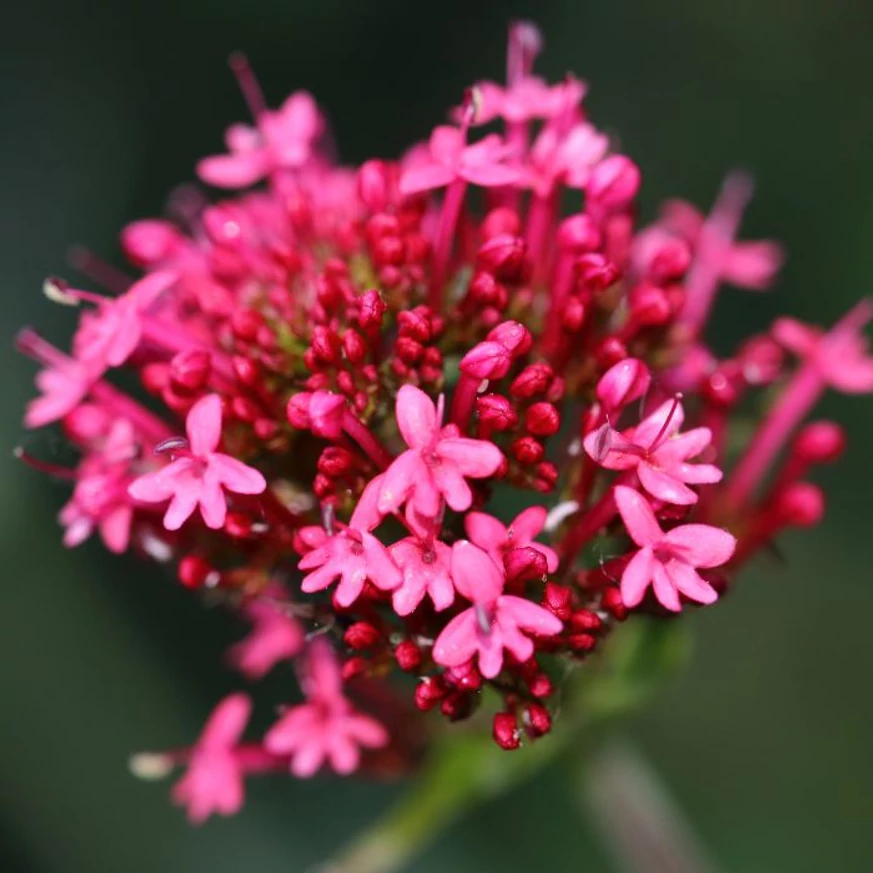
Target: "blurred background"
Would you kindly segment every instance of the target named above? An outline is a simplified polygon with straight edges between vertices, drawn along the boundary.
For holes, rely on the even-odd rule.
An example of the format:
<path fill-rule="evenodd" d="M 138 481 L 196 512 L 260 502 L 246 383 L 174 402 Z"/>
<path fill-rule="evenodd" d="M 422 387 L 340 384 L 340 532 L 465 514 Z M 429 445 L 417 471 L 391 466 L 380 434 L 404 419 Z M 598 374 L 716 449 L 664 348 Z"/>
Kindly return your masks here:
<path fill-rule="evenodd" d="M 120 4 L 112 0 L 31 0 L 6 9 L 0 68 L 3 133 L 0 143 L 0 276 L 3 370 L 0 411 L 0 552 L 4 578 L 0 610 L 0 869 L 25 873 L 299 871 L 327 856 L 403 788 L 361 782 L 269 780 L 253 783 L 243 815 L 192 830 L 166 797 L 167 784 L 138 784 L 125 769 L 129 752 L 190 742 L 216 698 L 239 683 L 221 664 L 222 648 L 240 629 L 202 606 L 159 570 L 105 553 L 97 543 L 65 552 L 54 518 L 67 490 L 11 461 L 11 448 L 22 439 L 42 453 L 54 447 L 50 436 L 22 436 L 21 411 L 32 390 L 33 365 L 11 351 L 16 327 L 31 322 L 62 343 L 72 331 L 73 315 L 41 297 L 41 280 L 50 273 L 73 274 L 64 261 L 67 245 L 79 242 L 115 259 L 117 231 L 132 218 L 159 214 L 170 187 L 193 178 L 194 160 L 219 148 L 222 129 L 247 113 L 225 62 L 231 49 L 245 49 L 274 105 L 292 88 L 310 88 L 329 113 L 346 162 L 396 154 L 428 131 L 476 77 L 502 78 L 506 23 L 512 16 L 536 17 L 548 41 L 539 69 L 555 78 L 572 69 L 592 84 L 588 106 L 597 124 L 615 132 L 644 170 L 643 212 L 650 217 L 662 196 L 682 195 L 708 208 L 727 168 L 746 166 L 758 179 L 758 193 L 743 229 L 746 236 L 783 239 L 790 257 L 776 292 L 763 298 L 726 291 L 718 313 L 726 338 L 763 327 L 781 310 L 829 323 L 873 286 L 873 118 L 871 114 L 873 7 L 862 0 L 660 0 L 498 2 L 351 0 L 165 0 Z M 653 706 L 626 726 L 626 734 L 648 757 L 721 870 L 756 873 L 873 870 L 873 813 L 869 623 L 873 600 L 870 566 L 872 402 L 832 396 L 820 412 L 846 422 L 852 447 L 838 469 L 822 471 L 833 505 L 821 530 L 785 539 L 785 562 L 762 559 L 722 605 L 694 616 L 695 651 L 688 669 Z M 472 813 L 415 862 L 414 871 L 615 871 L 560 763 L 509 795 Z"/>

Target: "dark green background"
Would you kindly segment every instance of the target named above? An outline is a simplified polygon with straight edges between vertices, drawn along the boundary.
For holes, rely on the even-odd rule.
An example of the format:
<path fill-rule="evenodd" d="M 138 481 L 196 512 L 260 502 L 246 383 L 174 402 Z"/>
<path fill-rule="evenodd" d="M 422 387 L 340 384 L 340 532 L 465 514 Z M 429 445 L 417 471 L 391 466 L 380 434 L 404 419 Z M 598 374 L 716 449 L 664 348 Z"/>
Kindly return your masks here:
<path fill-rule="evenodd" d="M 10 351 L 16 325 L 35 322 L 57 341 L 69 336 L 73 315 L 40 297 L 41 278 L 64 270 L 64 247 L 78 241 L 113 256 L 116 232 L 128 219 L 158 213 L 170 186 L 191 178 L 195 159 L 218 148 L 223 126 L 246 115 L 224 60 L 235 47 L 247 50 L 273 103 L 300 85 L 313 90 L 330 114 L 345 160 L 394 154 L 427 132 L 473 77 L 502 75 L 505 23 L 514 14 L 536 14 L 549 43 L 541 68 L 556 77 L 571 69 L 591 82 L 591 112 L 643 166 L 646 214 L 668 193 L 709 204 L 725 170 L 739 164 L 755 172 L 760 190 L 744 229 L 784 239 L 790 256 L 776 294 L 762 297 L 727 291 L 718 310 L 725 339 L 766 324 L 780 310 L 830 322 L 873 285 L 873 139 L 870 5 L 862 0 L 671 0 L 628 2 L 435 3 L 158 0 L 150 3 L 49 0 L 7 7 L 3 29 L 0 229 L 4 366 L 0 415 L 4 452 L 21 439 L 20 412 L 31 391 L 33 367 Z M 236 630 L 219 614 L 206 612 L 158 570 L 107 555 L 95 544 L 65 552 L 54 519 L 66 489 L 8 461 L 0 467 L 2 597 L 0 601 L 0 868 L 35 873 L 298 871 L 326 855 L 391 798 L 396 789 L 355 782 L 273 780 L 254 784 L 243 816 L 190 830 L 159 786 L 135 783 L 124 769 L 128 752 L 192 739 L 213 701 L 237 681 L 219 665 L 221 646 Z M 839 469 L 823 472 L 833 507 L 820 531 L 786 538 L 787 564 L 762 560 L 747 574 L 735 596 L 694 618 L 696 652 L 685 677 L 628 728 L 657 767 L 723 870 L 743 873 L 873 870 L 873 815 L 869 630 L 873 591 L 869 502 L 873 405 L 868 399 L 829 398 L 824 411 L 846 422 L 853 444 Z M 480 810 L 439 840 L 414 867 L 421 871 L 609 871 L 605 856 L 579 812 L 577 799 L 558 767 L 504 799 Z M 25 442 L 40 454 L 65 453 L 48 435 L 30 435 Z"/>

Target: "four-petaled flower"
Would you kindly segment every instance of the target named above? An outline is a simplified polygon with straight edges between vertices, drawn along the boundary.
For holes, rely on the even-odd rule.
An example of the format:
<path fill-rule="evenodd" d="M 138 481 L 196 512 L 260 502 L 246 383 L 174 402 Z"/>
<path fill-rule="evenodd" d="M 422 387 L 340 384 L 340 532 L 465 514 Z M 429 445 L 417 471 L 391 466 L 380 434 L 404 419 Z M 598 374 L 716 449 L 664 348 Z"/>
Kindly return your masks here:
<path fill-rule="evenodd" d="M 589 434 L 584 441 L 585 452 L 599 465 L 609 470 L 635 470 L 642 486 L 654 497 L 666 503 L 688 506 L 697 502 L 698 496 L 687 484 L 706 484 L 719 482 L 722 477 L 721 469 L 711 464 L 690 464 L 687 460 L 701 454 L 710 444 L 712 436 L 708 427 L 698 427 L 684 433 L 678 433 L 685 419 L 682 404 L 676 400 L 668 400 L 638 425 L 622 434 L 607 424 Z"/>
<path fill-rule="evenodd" d="M 425 393 L 412 385 L 404 385 L 397 394 L 396 415 L 399 430 L 409 448 L 394 461 L 383 476 L 378 501 L 379 512 L 386 514 L 395 511 L 408 499 L 420 517 L 435 518 L 440 511 L 442 498 L 454 511 L 465 511 L 472 503 L 472 492 L 465 478 L 485 478 L 494 474 L 504 460 L 501 452 L 492 442 L 462 437 L 454 424 L 441 427 L 442 400 L 438 409 Z"/>
<path fill-rule="evenodd" d="M 505 580 L 503 572 L 485 551 L 463 539 L 454 544 L 452 558 L 452 574 L 456 589 L 474 604 L 450 621 L 437 638 L 433 650 L 434 662 L 446 667 L 458 667 L 478 654 L 478 668 L 485 678 L 495 678 L 503 668 L 504 650 L 509 651 L 519 663 L 529 660 L 534 653 L 534 643 L 527 634 L 550 636 L 561 632 L 563 624 L 554 614 L 524 598 L 502 593 Z"/>
<path fill-rule="evenodd" d="M 505 163 L 509 150 L 498 134 L 491 134 L 472 145 L 467 145 L 465 131 L 451 126 L 440 126 L 435 128 L 430 138 L 427 155 L 404 169 L 400 181 L 400 191 L 405 194 L 414 194 L 446 186 L 458 179 L 484 187 L 493 187 L 513 184 L 520 178 L 520 170 Z"/>
<path fill-rule="evenodd" d="M 130 484 L 129 493 L 136 500 L 146 503 L 159 503 L 170 500 L 163 522 L 167 530 L 178 530 L 198 506 L 204 522 L 209 528 L 218 529 L 224 525 L 227 511 L 225 491 L 249 495 L 262 493 L 266 488 L 266 481 L 259 471 L 226 454 L 215 451 L 221 439 L 221 398 L 212 393 L 200 399 L 188 412 L 186 423 L 188 448 L 167 466 L 159 470 L 142 475 Z"/>
<path fill-rule="evenodd" d="M 416 609 L 427 594 L 430 598 L 436 610 L 440 611 L 450 606 L 454 599 L 454 587 L 451 574 L 451 549 L 442 542 L 415 537 L 407 537 L 392 545 L 389 550 L 392 558 L 402 573 L 402 584 L 393 591 L 393 606 L 396 613 L 401 616 L 409 615 Z"/>
<path fill-rule="evenodd" d="M 305 92 L 296 92 L 289 97 L 278 110 L 261 112 L 255 128 L 242 124 L 232 125 L 226 132 L 225 141 L 230 154 L 207 157 L 198 163 L 197 173 L 204 182 L 223 188 L 239 188 L 246 187 L 277 171 L 297 169 L 307 163 L 312 155 L 313 144 L 322 131 L 323 121 L 312 96 Z"/>
<path fill-rule="evenodd" d="M 302 778 L 312 776 L 326 761 L 339 774 L 349 774 L 359 766 L 361 748 L 378 748 L 388 743 L 388 733 L 378 721 L 357 711 L 343 693 L 340 669 L 329 643 L 323 638 L 316 638 L 309 646 L 302 685 L 307 697 L 307 702 L 288 709 L 267 733 L 264 739 L 265 748 L 276 755 L 291 755 L 290 770 L 296 776 Z"/>
<path fill-rule="evenodd" d="M 620 485 L 615 487 L 615 501 L 622 519 L 631 538 L 640 548 L 632 557 L 622 573 L 620 587 L 622 599 L 626 607 L 634 607 L 641 602 L 650 584 L 657 599 L 665 608 L 677 612 L 681 610 L 680 594 L 693 601 L 705 604 L 713 603 L 719 597 L 714 588 L 697 573 L 697 568 L 711 568 L 725 564 L 735 552 L 736 539 L 726 531 L 706 524 L 689 524 L 677 526 L 664 534 L 650 505 L 640 493 L 630 488 Z"/>
<path fill-rule="evenodd" d="M 548 573 L 556 572 L 559 561 L 557 553 L 549 547 L 534 540 L 544 527 L 547 516 L 547 508 L 540 506 L 532 506 L 522 511 L 508 526 L 504 526 L 499 520 L 488 514 L 481 512 L 470 512 L 465 518 L 465 531 L 472 542 L 488 553 L 499 566 L 503 566 L 506 556 L 514 550 L 531 548 L 544 556 Z"/>
<path fill-rule="evenodd" d="M 173 787 L 172 798 L 176 804 L 186 806 L 189 820 L 194 824 L 201 824 L 213 813 L 227 816 L 236 814 L 242 807 L 244 797 L 243 768 L 235 752 L 250 716 L 251 702 L 245 694 L 233 694 L 221 701 L 209 717 L 190 755 L 187 771 Z"/>
<path fill-rule="evenodd" d="M 773 328 L 773 335 L 777 341 L 810 365 L 824 382 L 836 389 L 848 393 L 865 393 L 873 391 L 873 358 L 868 351 L 868 343 L 861 331 L 863 325 L 873 317 L 873 304 L 866 300 L 856 306 L 827 333 L 819 329 L 787 317 L 778 319 Z"/>

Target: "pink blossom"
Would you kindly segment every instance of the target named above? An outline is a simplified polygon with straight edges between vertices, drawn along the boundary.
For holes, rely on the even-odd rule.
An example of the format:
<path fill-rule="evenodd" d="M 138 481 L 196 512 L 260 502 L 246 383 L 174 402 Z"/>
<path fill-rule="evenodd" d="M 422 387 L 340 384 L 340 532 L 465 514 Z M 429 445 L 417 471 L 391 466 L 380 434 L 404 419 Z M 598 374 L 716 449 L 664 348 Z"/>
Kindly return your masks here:
<path fill-rule="evenodd" d="M 99 370 L 91 363 L 83 363 L 70 358 L 65 361 L 48 366 L 37 374 L 35 382 L 42 394 L 28 403 L 24 420 L 27 427 L 37 428 L 61 419 L 76 408 L 87 395 L 94 383 L 101 375 Z"/>
<path fill-rule="evenodd" d="M 572 77 L 561 83 L 550 85 L 537 76 L 523 76 L 507 88 L 490 81 L 479 82 L 475 87 L 478 97 L 475 124 L 486 124 L 497 118 L 501 118 L 511 124 L 519 124 L 537 120 L 548 120 L 562 117 L 576 109 L 584 97 L 587 90 L 586 84 Z M 455 112 L 456 118 L 462 109 Z"/>
<path fill-rule="evenodd" d="M 636 490 L 623 486 L 615 486 L 615 500 L 621 517 L 632 540 L 640 547 L 625 568 L 621 580 L 621 596 L 626 607 L 634 607 L 641 602 L 647 588 L 652 585 L 656 597 L 663 606 L 672 611 L 681 611 L 680 594 L 696 602 L 710 604 L 718 598 L 717 591 L 696 572 L 697 568 L 711 568 L 725 564 L 735 552 L 736 540 L 728 532 L 713 526 L 701 524 L 689 524 L 676 527 L 664 534 L 649 504 Z"/>
<path fill-rule="evenodd" d="M 379 511 L 385 514 L 395 511 L 407 500 L 411 501 L 415 511 L 422 517 L 433 518 L 439 514 L 442 497 L 454 511 L 464 511 L 472 504 L 472 493 L 465 478 L 485 478 L 494 474 L 502 462 L 502 453 L 494 444 L 487 441 L 461 437 L 458 428 L 452 424 L 441 427 L 442 401 L 438 409 L 425 393 L 412 385 L 403 385 L 397 394 L 396 415 L 399 430 L 409 449 L 396 458 L 384 474 L 378 503 Z"/>
<path fill-rule="evenodd" d="M 401 585 L 393 592 L 393 606 L 396 613 L 401 616 L 409 615 L 417 608 L 426 595 L 430 597 L 437 612 L 446 609 L 454 600 L 454 587 L 451 575 L 451 550 L 445 543 L 413 537 L 408 537 L 392 545 L 389 550 L 392 558 L 403 574 Z"/>
<path fill-rule="evenodd" d="M 253 626 L 247 637 L 232 647 L 229 653 L 230 662 L 248 678 L 253 680 L 262 678 L 278 663 L 296 657 L 303 649 L 305 642 L 305 634 L 299 622 L 292 616 L 285 613 L 280 606 L 272 602 L 270 598 L 282 596 L 284 592 L 269 586 L 264 594 L 245 604 L 241 610 Z"/>
<path fill-rule="evenodd" d="M 813 367 L 824 382 L 836 389 L 848 393 L 865 393 L 873 391 L 873 358 L 868 351 L 868 343 L 861 330 L 863 324 L 870 320 L 873 310 L 873 305 L 868 301 L 861 301 L 846 318 L 827 333 L 820 329 L 786 317 L 778 319 L 773 328 L 773 335 L 777 341 Z"/>
<path fill-rule="evenodd" d="M 96 528 L 107 548 L 114 553 L 124 552 L 128 546 L 134 510 L 127 489 L 130 482 L 130 464 L 139 450 L 131 423 L 119 418 L 113 423 L 104 443 L 84 459 L 77 472 L 77 481 L 71 498 L 60 511 L 59 520 L 65 526 L 64 543 L 67 547 L 74 547 L 86 540 Z"/>
<path fill-rule="evenodd" d="M 720 482 L 722 471 L 712 464 L 689 464 L 688 460 L 701 454 L 711 443 L 712 436 L 709 428 L 701 427 L 679 434 L 685 415 L 681 403 L 669 399 L 638 425 L 622 434 L 607 424 L 585 437 L 584 446 L 589 456 L 602 467 L 612 470 L 635 470 L 643 487 L 654 497 L 665 502 L 680 505 L 690 505 L 698 502 L 697 494 L 686 485 Z"/>
<path fill-rule="evenodd" d="M 466 133 L 461 129 L 449 126 L 437 126 L 430 137 L 428 154 L 404 169 L 400 181 L 400 192 L 409 195 L 446 186 L 458 179 L 485 187 L 503 186 L 515 183 L 520 175 L 517 169 L 504 163 L 509 151 L 497 134 L 491 134 L 472 145 L 466 145 Z"/>
<path fill-rule="evenodd" d="M 322 638 L 316 638 L 309 647 L 302 685 L 308 699 L 305 703 L 289 708 L 267 733 L 264 739 L 265 748 L 272 753 L 291 756 L 290 772 L 301 778 L 310 777 L 327 762 L 337 773 L 348 774 L 356 770 L 360 763 L 360 748 L 379 748 L 388 742 L 388 734 L 384 727 L 374 719 L 357 711 L 342 692 L 342 681 L 339 666 L 330 645 Z"/>
<path fill-rule="evenodd" d="M 293 93 L 277 111 L 266 110 L 259 116 L 256 128 L 241 124 L 232 125 L 227 131 L 225 141 L 230 154 L 209 157 L 198 162 L 197 173 L 203 181 L 221 188 L 236 188 L 247 187 L 277 171 L 300 168 L 311 159 L 314 142 L 321 133 L 323 122 L 314 100 L 307 92 Z"/>
<path fill-rule="evenodd" d="M 537 542 L 533 539 L 543 530 L 548 511 L 542 506 L 533 506 L 524 510 L 506 527 L 493 516 L 480 512 L 470 512 L 465 517 L 465 529 L 468 536 L 475 545 L 486 551 L 499 566 L 503 564 L 509 553 L 515 550 L 531 548 L 545 557 L 548 573 L 556 572 L 559 561 L 556 552 L 546 545 Z"/>
<path fill-rule="evenodd" d="M 554 125 L 548 125 L 539 133 L 530 151 L 530 164 L 526 171 L 525 182 L 540 197 L 548 196 L 558 182 L 563 182 L 567 187 L 582 189 L 588 184 L 593 169 L 604 157 L 608 148 L 608 138 L 586 122 L 575 125 L 566 133 Z"/>
<path fill-rule="evenodd" d="M 178 278 L 175 272 L 162 270 L 148 274 L 115 299 L 108 298 L 93 311 L 83 315 L 78 332 L 74 338 L 74 351 L 77 358 L 83 361 L 91 362 L 102 370 L 122 365 L 137 348 L 141 341 L 143 332 L 143 315 Z"/>
<path fill-rule="evenodd" d="M 193 824 L 201 824 L 213 813 L 227 816 L 236 814 L 242 808 L 244 797 L 243 770 L 235 752 L 250 716 L 251 706 L 249 698 L 243 694 L 233 694 L 221 701 L 211 714 L 190 756 L 187 772 L 174 786 L 172 796 L 175 803 L 187 807 L 188 817 Z"/>
<path fill-rule="evenodd" d="M 503 668 L 504 650 L 509 651 L 519 663 L 529 660 L 534 653 L 534 643 L 527 634 L 550 636 L 561 632 L 563 624 L 554 614 L 524 598 L 502 594 L 505 579 L 502 571 L 484 550 L 463 539 L 454 545 L 452 556 L 452 574 L 457 590 L 474 604 L 452 619 L 439 635 L 434 645 L 433 659 L 444 667 L 458 667 L 477 655 L 479 670 L 485 678 L 495 678 Z"/>
<path fill-rule="evenodd" d="M 369 524 L 377 524 L 380 517 L 372 512 L 372 496 L 363 496 L 352 516 L 349 525 L 329 535 L 301 559 L 298 566 L 302 570 L 309 570 L 302 580 L 301 590 L 306 593 L 314 593 L 325 589 L 339 578 L 340 582 L 335 593 L 335 600 L 340 607 L 348 607 L 359 597 L 368 578 L 380 590 L 389 591 L 397 588 L 402 583 L 402 575 L 385 547 L 367 528 Z"/>
<path fill-rule="evenodd" d="M 224 525 L 227 509 L 225 491 L 242 494 L 258 494 L 266 490 L 266 481 L 259 471 L 228 455 L 215 451 L 221 439 L 221 398 L 212 393 L 200 399 L 188 412 L 186 423 L 189 450 L 160 470 L 142 475 L 130 484 L 129 493 L 134 499 L 147 503 L 159 503 L 170 500 L 163 522 L 166 529 L 177 530 L 191 515 L 198 505 L 204 522 L 209 528 L 218 529 Z"/>

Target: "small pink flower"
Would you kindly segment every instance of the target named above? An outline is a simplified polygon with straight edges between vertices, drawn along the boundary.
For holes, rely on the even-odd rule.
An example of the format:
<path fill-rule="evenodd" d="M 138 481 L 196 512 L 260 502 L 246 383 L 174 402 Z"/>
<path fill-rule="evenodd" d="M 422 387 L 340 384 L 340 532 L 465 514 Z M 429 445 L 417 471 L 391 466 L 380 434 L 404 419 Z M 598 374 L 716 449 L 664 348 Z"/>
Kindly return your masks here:
<path fill-rule="evenodd" d="M 223 188 L 239 188 L 246 187 L 277 171 L 300 168 L 310 160 L 315 140 L 321 133 L 323 122 L 313 98 L 307 92 L 296 92 L 286 100 L 279 110 L 262 112 L 255 128 L 241 124 L 232 125 L 227 131 L 225 140 L 230 154 L 208 157 L 199 162 L 196 172 L 204 182 Z"/>
<path fill-rule="evenodd" d="M 438 612 L 445 609 L 454 602 L 454 587 L 451 575 L 451 549 L 442 542 L 408 537 L 392 545 L 389 549 L 392 558 L 403 574 L 402 584 L 393 592 L 393 608 L 400 617 L 410 615 L 418 606 L 427 594 Z"/>
<path fill-rule="evenodd" d="M 672 611 L 681 611 L 680 593 L 691 600 L 705 604 L 713 603 L 718 597 L 717 591 L 696 572 L 697 568 L 710 568 L 722 565 L 730 559 L 736 547 L 736 539 L 726 531 L 710 525 L 692 524 L 678 526 L 664 534 L 648 502 L 636 490 L 623 486 L 615 486 L 615 500 L 621 517 L 631 538 L 640 548 L 632 557 L 623 572 L 621 580 L 621 596 L 626 607 L 634 607 L 641 602 L 647 588 L 652 585 L 656 597 L 663 606 Z"/>
<path fill-rule="evenodd" d="M 502 566 L 509 553 L 516 550 L 531 548 L 545 557 L 548 572 L 552 573 L 556 571 L 559 563 L 558 556 L 552 548 L 533 540 L 544 528 L 547 515 L 546 507 L 533 506 L 524 510 L 506 527 L 493 516 L 480 512 L 469 512 L 465 518 L 465 530 L 471 541 L 489 554 L 498 565 Z"/>
<path fill-rule="evenodd" d="M 635 470 L 643 487 L 654 497 L 665 502 L 680 505 L 690 505 L 697 502 L 698 496 L 687 484 L 706 484 L 720 482 L 722 471 L 712 464 L 689 464 L 688 460 L 702 453 L 711 443 L 711 431 L 704 427 L 696 428 L 682 434 L 678 433 L 684 420 L 682 404 L 675 400 L 668 400 L 636 427 L 623 434 L 613 429 L 607 424 L 587 436 L 584 441 L 585 450 L 594 461 L 604 468 L 614 470 Z"/>
<path fill-rule="evenodd" d="M 546 125 L 535 140 L 530 153 L 530 164 L 525 175 L 525 182 L 538 196 L 547 197 L 560 181 L 570 188 L 583 189 L 588 184 L 593 169 L 605 156 L 609 145 L 607 137 L 599 132 L 590 124 L 586 122 L 575 125 L 566 134 L 555 125 Z"/>
<path fill-rule="evenodd" d="M 143 330 L 142 316 L 179 277 L 172 271 L 156 271 L 145 276 L 117 298 L 107 298 L 96 310 L 83 315 L 73 346 L 75 355 L 79 360 L 91 362 L 101 370 L 122 365 L 136 349 L 141 342 Z"/>
<path fill-rule="evenodd" d="M 314 593 L 325 589 L 339 578 L 340 582 L 334 595 L 338 606 L 345 607 L 350 605 L 360 596 L 367 578 L 380 590 L 390 591 L 397 588 L 402 582 L 402 575 L 384 545 L 367 530 L 367 521 L 378 523 L 378 517 L 372 515 L 370 508 L 372 500 L 363 496 L 348 526 L 336 531 L 304 556 L 298 565 L 301 570 L 309 570 L 302 580 L 301 590 L 306 593 Z"/>
<path fill-rule="evenodd" d="M 227 509 L 225 491 L 242 494 L 260 494 L 266 489 L 266 481 L 259 471 L 230 456 L 216 451 L 221 437 L 221 398 L 212 393 L 202 398 L 192 407 L 187 416 L 186 426 L 189 448 L 185 453 L 160 470 L 142 475 L 130 484 L 129 493 L 134 499 L 147 503 L 159 503 L 170 500 L 163 522 L 166 529 L 177 530 L 191 516 L 198 504 L 203 521 L 209 528 L 218 529 L 224 525 Z"/>
<path fill-rule="evenodd" d="M 278 663 L 295 657 L 304 649 L 305 635 L 302 627 L 296 619 L 282 611 L 280 607 L 266 599 L 275 596 L 281 596 L 282 592 L 269 587 L 261 597 L 245 604 L 242 609 L 243 614 L 252 624 L 252 629 L 247 637 L 232 647 L 229 653 L 230 662 L 248 678 L 254 680 L 262 678 Z"/>
<path fill-rule="evenodd" d="M 30 401 L 27 406 L 24 422 L 28 428 L 37 428 L 61 419 L 76 408 L 87 395 L 94 383 L 100 376 L 100 372 L 93 364 L 81 362 L 68 358 L 66 362 L 49 366 L 39 372 L 35 379 L 36 386 L 42 392 L 40 396 Z"/>
<path fill-rule="evenodd" d="M 838 390 L 848 393 L 865 393 L 873 391 L 873 358 L 868 351 L 868 344 L 862 332 L 863 325 L 873 316 L 873 305 L 868 301 L 862 301 L 846 317 L 827 333 L 819 329 L 786 317 L 778 319 L 773 328 L 773 335 L 777 341 L 813 367 L 825 383 Z"/>
<path fill-rule="evenodd" d="M 407 195 L 444 187 L 458 179 L 485 187 L 509 185 L 519 180 L 519 170 L 504 163 L 509 151 L 497 134 L 491 134 L 472 145 L 466 145 L 466 133 L 461 129 L 449 126 L 437 126 L 431 135 L 427 155 L 404 169 L 399 183 L 401 192 Z"/>
<path fill-rule="evenodd" d="M 509 651 L 520 663 L 529 660 L 534 653 L 534 643 L 527 634 L 548 636 L 560 633 L 564 625 L 554 614 L 524 598 L 502 594 L 505 576 L 488 554 L 468 541 L 462 540 L 454 544 L 452 556 L 452 574 L 457 590 L 474 604 L 451 620 L 438 637 L 433 648 L 433 657 L 436 663 L 449 668 L 458 667 L 477 655 L 479 670 L 485 678 L 495 678 L 503 667 L 504 650 Z"/>
<path fill-rule="evenodd" d="M 408 499 L 419 516 L 432 519 L 439 514 L 442 497 L 454 511 L 464 511 L 472 504 L 472 493 L 465 478 L 485 478 L 494 474 L 502 462 L 502 453 L 494 444 L 487 441 L 461 437 L 458 428 L 452 424 L 441 428 L 442 402 L 438 409 L 425 393 L 412 385 L 403 385 L 397 394 L 396 417 L 400 432 L 409 448 L 394 460 L 383 476 L 378 503 L 379 511 L 385 514 L 396 510 Z"/>
<path fill-rule="evenodd" d="M 249 698 L 243 694 L 233 694 L 221 701 L 211 714 L 190 756 L 187 772 L 173 787 L 172 796 L 175 803 L 187 807 L 188 818 L 194 824 L 201 824 L 213 813 L 228 816 L 236 814 L 242 808 L 244 797 L 243 770 L 235 752 L 250 716 L 251 706 Z"/>
<path fill-rule="evenodd" d="M 134 511 L 127 489 L 130 482 L 130 464 L 139 450 L 130 421 L 119 418 L 112 425 L 102 446 L 87 456 L 77 469 L 77 482 L 71 498 L 60 511 L 59 519 L 65 528 L 63 543 L 68 547 L 75 547 L 87 539 L 96 528 L 107 548 L 114 553 L 122 553 L 127 549 Z"/>
<path fill-rule="evenodd" d="M 288 709 L 267 733 L 264 739 L 265 748 L 274 754 L 291 756 L 290 772 L 301 778 L 311 777 L 327 762 L 337 773 L 348 774 L 356 770 L 360 763 L 360 748 L 380 748 L 388 742 L 389 736 L 384 727 L 374 719 L 357 711 L 342 692 L 342 682 L 339 666 L 330 645 L 322 638 L 317 638 L 310 644 L 302 686 L 307 697 L 307 702 Z"/>
<path fill-rule="evenodd" d="M 548 120 L 561 117 L 572 112 L 578 107 L 585 95 L 587 87 L 584 83 L 571 77 L 564 82 L 550 86 L 541 78 L 534 76 L 523 76 L 507 88 L 490 81 L 480 82 L 475 86 L 478 96 L 475 124 L 486 124 L 499 117 L 513 125 L 538 120 Z M 459 117 L 462 110 L 455 110 L 455 117 Z"/>

